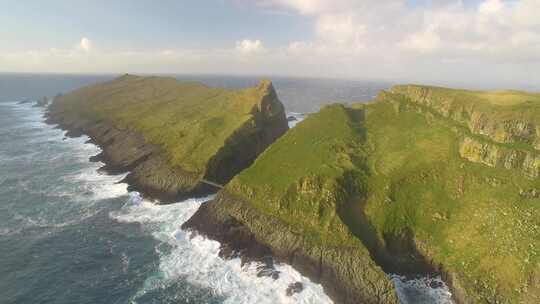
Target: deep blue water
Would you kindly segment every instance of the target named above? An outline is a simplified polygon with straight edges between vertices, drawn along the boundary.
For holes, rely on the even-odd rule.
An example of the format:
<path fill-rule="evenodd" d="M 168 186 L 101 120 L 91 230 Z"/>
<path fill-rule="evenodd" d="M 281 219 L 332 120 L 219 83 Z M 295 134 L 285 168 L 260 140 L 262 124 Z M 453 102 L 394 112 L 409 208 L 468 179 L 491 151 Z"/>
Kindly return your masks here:
<path fill-rule="evenodd" d="M 99 153 L 99 148 L 86 142 L 88 138 L 64 138 L 64 132 L 43 122 L 43 109 L 15 102 L 34 96 L 51 95 L 85 84 L 110 79 L 110 76 L 58 76 L 54 79 L 26 76 L 8 80 L 11 84 L 9 94 L 0 92 L 0 112 L 0 303 L 331 303 L 320 285 L 314 284 L 287 265 L 278 265 L 281 275 L 278 280 L 256 277 L 256 264 L 242 267 L 239 260 L 223 260 L 217 256 L 219 244 L 201 237 L 193 237 L 180 229 L 181 224 L 191 216 L 205 199 L 191 199 L 171 205 L 159 206 L 144 200 L 135 192 L 128 192 L 126 184 L 119 183 L 123 176 L 107 176 L 97 170 L 104 164 L 88 162 L 88 157 Z M 332 82 L 322 84 L 320 80 L 280 80 L 274 82 L 281 97 L 288 109 L 299 112 L 314 111 L 325 101 L 354 100 L 362 94 L 376 95 L 375 86 L 365 84 L 357 88 L 346 82 L 340 86 Z M 394 277 L 401 296 L 405 303 L 448 303 L 447 289 L 428 289 L 429 280 L 403 281 Z M 225 86 L 246 86 L 257 80 L 234 78 L 227 81 L 220 77 L 206 80 L 209 84 Z M 300 280 L 306 288 L 292 297 L 285 296 L 289 284 Z M 0 79 L 0 89 L 7 87 L 4 74 Z M 309 86 L 319 89 L 303 93 Z"/>

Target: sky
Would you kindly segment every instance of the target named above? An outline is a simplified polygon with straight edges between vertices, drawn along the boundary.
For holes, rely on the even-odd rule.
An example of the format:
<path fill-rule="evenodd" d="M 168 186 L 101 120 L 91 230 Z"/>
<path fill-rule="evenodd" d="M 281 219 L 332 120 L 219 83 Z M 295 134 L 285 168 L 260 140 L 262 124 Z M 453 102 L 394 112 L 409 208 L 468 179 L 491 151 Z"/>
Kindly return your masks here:
<path fill-rule="evenodd" d="M 540 0 L 238 0 L 87 0 L 24 0 L 0 0 L 0 72 L 49 73 L 157 73 L 298 76 L 438 83 L 443 84 L 499 85 L 509 87 L 538 86 L 540 79 Z"/>

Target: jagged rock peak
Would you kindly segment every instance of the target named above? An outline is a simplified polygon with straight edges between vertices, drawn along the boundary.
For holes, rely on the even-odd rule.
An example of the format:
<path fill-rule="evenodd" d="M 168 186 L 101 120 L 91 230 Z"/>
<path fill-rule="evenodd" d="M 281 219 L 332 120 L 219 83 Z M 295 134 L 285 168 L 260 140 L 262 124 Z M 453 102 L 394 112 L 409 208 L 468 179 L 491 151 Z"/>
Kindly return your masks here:
<path fill-rule="evenodd" d="M 260 81 L 256 87 L 259 92 L 268 93 L 274 93 L 275 95 L 275 89 L 274 89 L 272 81 L 267 79 L 264 79 Z"/>

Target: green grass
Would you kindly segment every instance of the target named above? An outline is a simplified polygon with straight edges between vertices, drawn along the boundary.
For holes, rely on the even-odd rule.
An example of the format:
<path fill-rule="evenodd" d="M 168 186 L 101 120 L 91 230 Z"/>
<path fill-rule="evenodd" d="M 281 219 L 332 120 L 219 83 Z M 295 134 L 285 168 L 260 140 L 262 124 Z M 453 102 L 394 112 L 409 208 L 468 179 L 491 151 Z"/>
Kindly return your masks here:
<path fill-rule="evenodd" d="M 492 299 L 498 295 L 513 303 L 518 303 L 528 287 L 530 276 L 539 265 L 540 233 L 540 199 L 524 199 L 519 196 L 519 189 L 540 188 L 540 181 L 528 179 L 517 170 L 494 168 L 467 162 L 460 158 L 458 150 L 464 135 L 459 129 L 454 128 L 451 120 L 429 115 L 413 109 L 396 112 L 395 106 L 388 102 L 383 101 L 369 106 L 366 122 L 368 143 L 371 148 L 368 155 L 372 175 L 368 180 L 369 195 L 366 202 L 362 202 L 367 218 L 372 222 L 382 240 L 385 234 L 398 234 L 406 229 L 411 229 L 424 250 L 435 262 L 461 274 L 465 284 L 470 289 L 478 288 L 477 292 L 484 299 Z M 396 102 L 405 102 L 397 96 Z"/>
<path fill-rule="evenodd" d="M 84 118 L 94 121 L 104 120 L 120 128 L 135 130 L 142 133 L 147 141 L 162 147 L 169 157 L 172 166 L 178 166 L 189 172 L 203 174 L 209 161 L 232 134 L 253 120 L 252 110 L 262 99 L 261 91 L 255 88 L 234 91 L 220 88 L 211 88 L 199 83 L 189 82 L 180 82 L 173 78 L 157 77 L 142 77 L 127 75 L 110 82 L 84 88 L 65 95 L 58 99 L 55 104 Z"/>
<path fill-rule="evenodd" d="M 361 114 L 338 104 L 324 107 L 320 112 L 310 116 L 288 132 L 260 156 L 251 167 L 245 170 L 231 181 L 227 187 L 228 191 L 232 192 L 245 198 L 261 211 L 278 218 L 319 243 L 329 245 L 357 246 L 358 242 L 352 236 L 340 218 L 338 209 L 360 191 L 361 181 L 364 176 L 361 144 L 362 136 L 361 117 L 356 117 Z"/>
<path fill-rule="evenodd" d="M 474 91 L 414 85 L 394 86 L 391 91 L 409 97 L 411 100 L 429 107 L 446 117 L 450 118 L 466 127 L 472 132 L 478 135 L 486 135 L 496 142 L 501 143 L 526 145 L 533 149 L 540 147 L 540 142 L 536 130 L 540 124 L 540 94 L 517 91 Z M 521 130 L 522 126 L 527 126 L 526 131 Z M 486 121 L 486 117 L 490 118 Z"/>
<path fill-rule="evenodd" d="M 453 99 L 455 102 L 462 103 L 482 103 L 497 106 L 505 106 L 511 108 L 515 106 L 530 102 L 540 102 L 540 93 L 534 93 L 522 91 L 512 90 L 482 91 L 478 91 L 430 86 L 416 85 L 399 85 L 392 88 L 392 92 L 403 94 L 411 90 L 428 89 L 432 97 L 439 98 Z"/>
<path fill-rule="evenodd" d="M 536 303 L 540 295 L 534 283 L 540 273 L 540 199 L 520 197 L 520 189 L 540 189 L 540 180 L 527 178 L 519 169 L 494 168 L 464 160 L 460 157 L 459 148 L 465 136 L 474 136 L 477 140 L 494 143 L 489 137 L 475 134 L 450 116 L 443 115 L 429 106 L 413 102 L 406 96 L 388 93 L 369 105 L 353 105 L 351 109 L 338 105 L 329 106 L 312 115 L 280 139 L 258 158 L 254 164 L 239 175 L 227 186 L 228 190 L 248 200 L 260 211 L 280 219 L 306 235 L 314 242 L 337 246 L 355 246 L 359 240 L 369 242 L 376 237 L 378 245 L 385 246 L 389 236 L 399 236 L 411 230 L 420 250 L 437 264 L 454 273 L 474 298 L 473 302 L 493 302 L 497 299 L 510 303 Z M 495 102 L 483 102 L 480 91 L 470 99 L 472 93 L 450 90 L 463 105 L 488 109 L 486 113 L 495 113 L 493 117 L 524 117 L 518 112 L 512 113 L 517 107 L 539 108 L 536 100 L 528 100 L 518 104 L 514 97 L 506 96 Z M 508 149 L 532 149 L 520 143 L 499 144 Z M 439 103 L 449 96 L 435 98 Z M 504 110 L 500 104 L 506 98 Z"/>

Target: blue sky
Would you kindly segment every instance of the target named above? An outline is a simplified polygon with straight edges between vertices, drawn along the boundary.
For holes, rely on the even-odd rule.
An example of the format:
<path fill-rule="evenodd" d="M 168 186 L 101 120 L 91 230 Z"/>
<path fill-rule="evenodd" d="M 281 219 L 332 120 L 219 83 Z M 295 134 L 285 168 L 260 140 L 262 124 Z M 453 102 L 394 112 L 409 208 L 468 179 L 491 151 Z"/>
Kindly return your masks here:
<path fill-rule="evenodd" d="M 169 0 L 153 1 L 116 0 L 112 1 L 101 0 L 89 1 L 9 1 L 1 0 L 0 5 L 9 9 L 0 10 L 2 49 L 24 50 L 30 48 L 68 47 L 83 36 L 91 37 L 108 48 L 126 48 L 139 50 L 150 49 L 199 48 L 227 47 L 233 42 L 248 37 L 264 37 L 268 46 L 279 46 L 291 41 L 309 38 L 313 35 L 310 18 L 298 18 L 294 13 L 277 13 L 244 5 L 238 2 L 222 0 L 182 1 Z"/>
<path fill-rule="evenodd" d="M 254 74 L 398 80 L 403 81 L 431 81 L 441 83 L 472 82 L 528 85 L 540 81 L 538 70 L 540 66 L 540 0 L 391 0 L 379 1 L 357 0 L 204 0 L 198 1 L 168 0 L 156 1 L 100 0 L 90 1 L 74 0 L 26 1 L 0 0 L 0 59 L 0 72 L 139 73 Z"/>

